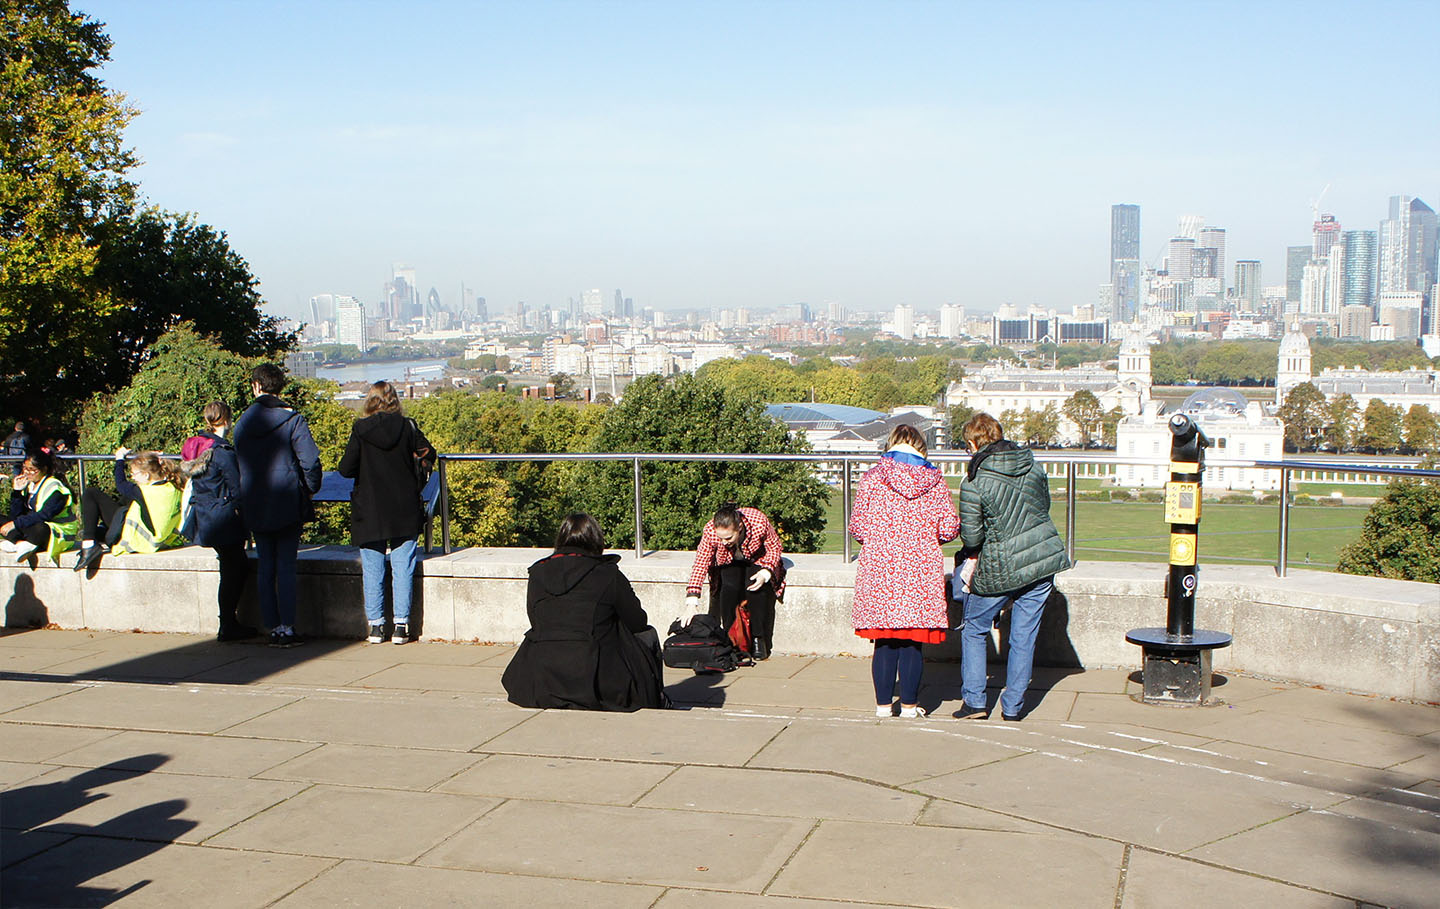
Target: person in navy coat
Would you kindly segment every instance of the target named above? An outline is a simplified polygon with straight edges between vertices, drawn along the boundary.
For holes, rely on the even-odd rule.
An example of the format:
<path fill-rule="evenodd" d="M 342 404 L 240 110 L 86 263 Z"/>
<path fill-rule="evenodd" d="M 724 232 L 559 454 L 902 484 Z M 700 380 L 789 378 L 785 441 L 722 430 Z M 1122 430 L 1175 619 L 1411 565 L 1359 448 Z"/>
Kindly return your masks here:
<path fill-rule="evenodd" d="M 296 561 L 302 525 L 315 517 L 311 498 L 320 488 L 322 476 L 319 452 L 304 417 L 277 396 L 286 382 L 285 372 L 276 364 L 262 363 L 252 371 L 252 390 L 257 397 L 236 423 L 233 442 L 239 463 L 242 516 L 256 543 L 258 596 L 263 621 L 271 630 L 270 646 L 291 647 L 301 643 L 295 632 Z"/>

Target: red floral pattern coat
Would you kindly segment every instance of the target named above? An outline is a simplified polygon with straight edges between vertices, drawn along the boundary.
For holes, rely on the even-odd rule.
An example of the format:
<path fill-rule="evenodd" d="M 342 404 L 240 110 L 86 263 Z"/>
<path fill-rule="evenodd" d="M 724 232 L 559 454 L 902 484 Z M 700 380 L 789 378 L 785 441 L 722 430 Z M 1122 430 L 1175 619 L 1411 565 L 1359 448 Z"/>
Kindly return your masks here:
<path fill-rule="evenodd" d="M 960 521 L 948 486 L 936 467 L 906 464 L 886 456 L 862 477 L 848 531 L 864 545 L 860 555 L 852 611 L 854 628 L 932 629 L 948 627 L 947 602 L 944 587 L 945 562 L 940 545 L 957 537 Z"/>

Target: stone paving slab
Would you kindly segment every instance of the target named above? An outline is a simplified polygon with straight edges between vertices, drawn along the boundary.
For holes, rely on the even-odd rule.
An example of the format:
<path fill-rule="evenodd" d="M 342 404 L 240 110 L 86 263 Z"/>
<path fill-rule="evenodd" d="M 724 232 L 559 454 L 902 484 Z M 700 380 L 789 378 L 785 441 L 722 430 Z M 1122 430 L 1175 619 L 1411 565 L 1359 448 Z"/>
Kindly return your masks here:
<path fill-rule="evenodd" d="M 812 821 L 779 818 L 720 815 L 690 811 L 559 804 L 511 800 L 422 858 L 419 864 L 628 883 L 706 887 L 760 892 L 810 832 Z"/>
<path fill-rule="evenodd" d="M 296 697 L 250 692 L 237 698 L 234 691 L 217 691 L 212 688 L 105 684 L 94 686 L 76 686 L 62 696 L 6 713 L 5 719 L 12 721 L 48 723 L 61 725 L 177 732 L 214 732 L 296 702 Z"/>
<path fill-rule="evenodd" d="M 818 773 L 790 773 L 775 771 L 704 767 L 682 767 L 662 782 L 637 803 L 642 807 L 673 808 L 766 816 L 863 820 L 901 824 L 913 823 L 925 804 L 925 798 L 888 788 Z"/>
<path fill-rule="evenodd" d="M 530 909 L 573 909 L 580 906 L 601 909 L 647 909 L 663 891 L 660 887 L 600 883 L 459 870 L 345 861 L 316 878 L 275 904 L 276 909 L 332 909 L 336 907 L 360 907 L 408 909 L 421 905 L 428 907 L 524 906 Z"/>
<path fill-rule="evenodd" d="M 1252 875 L 1234 872 L 1141 849 L 1132 849 L 1128 863 L 1121 909 L 1152 909 L 1176 905 L 1177 894 L 1190 894 L 1199 905 L 1244 907 L 1261 906 L 1271 909 L 1354 909 L 1355 901 L 1271 881 Z"/>
<path fill-rule="evenodd" d="M 481 758 L 469 768 L 437 786 L 437 791 L 547 801 L 593 804 L 631 805 L 676 770 L 672 765 L 604 760 L 584 760 L 559 757 L 534 757 L 504 754 L 495 754 Z"/>
<path fill-rule="evenodd" d="M 1059 832 L 1043 835 L 936 828 L 895 827 L 842 821 L 824 821 L 777 879 L 771 893 L 842 900 L 855 899 L 919 907 L 988 906 L 1059 906 L 1101 909 L 1112 908 L 1124 848 L 1120 844 Z M 840 854 L 853 857 L 851 861 L 835 862 Z"/>
<path fill-rule="evenodd" d="M 119 903 L 128 907 L 235 909 L 267 905 L 334 864 L 333 860 L 87 836 L 77 837 L 34 858 L 6 870 L 4 884 L 8 901 L 16 893 L 16 905 L 70 909 L 80 906 L 103 906 Z"/>
<path fill-rule="evenodd" d="M 501 681 L 503 666 L 484 666 L 407 663 L 388 667 L 355 680 L 351 684 L 357 687 L 478 692 L 504 698 L 504 691 Z"/>
<path fill-rule="evenodd" d="M 57 754 L 50 758 L 51 763 L 82 767 L 109 767 L 122 770 L 147 770 L 151 755 L 162 754 L 168 759 L 154 772 L 237 778 L 251 777 L 319 746 L 313 744 L 208 735 L 123 731 L 94 742 Z"/>
<path fill-rule="evenodd" d="M 642 711 L 632 714 L 597 713 L 578 711 L 531 711 L 523 723 L 485 743 L 485 751 L 520 754 L 603 758 L 680 764 L 684 763 L 742 765 L 787 725 L 783 718 L 744 717 L 709 711 L 686 711 Z"/>
<path fill-rule="evenodd" d="M 230 848 L 408 863 L 499 804 L 500 800 L 448 794 L 315 786 L 213 838 L 212 845 Z"/>
<path fill-rule="evenodd" d="M 113 730 L 109 730 L 0 722 L 0 760 L 38 762 L 75 749 L 120 734 Z M 0 684 L 0 691 L 4 691 L 4 686 Z"/>
<path fill-rule="evenodd" d="M 369 788 L 412 790 L 427 790 L 465 770 L 482 758 L 476 754 L 370 745 L 325 744 L 256 774 L 261 778 L 294 780 Z"/>
<path fill-rule="evenodd" d="M 297 700 L 256 719 L 224 727 L 232 735 L 314 742 L 383 745 L 468 751 L 528 717 L 498 705 L 431 702 L 416 698 L 392 698 L 383 693 L 337 692 Z"/>

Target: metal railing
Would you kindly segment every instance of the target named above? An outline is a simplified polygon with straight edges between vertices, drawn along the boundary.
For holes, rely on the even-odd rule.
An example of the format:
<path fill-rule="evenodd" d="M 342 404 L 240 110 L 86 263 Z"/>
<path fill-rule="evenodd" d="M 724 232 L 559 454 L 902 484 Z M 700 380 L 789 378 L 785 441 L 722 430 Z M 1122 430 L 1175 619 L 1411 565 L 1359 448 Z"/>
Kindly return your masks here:
<path fill-rule="evenodd" d="M 838 472 L 841 498 L 842 539 L 841 558 L 847 565 L 853 558 L 852 540 L 847 530 L 851 516 L 854 466 L 877 463 L 881 454 L 858 454 L 811 453 L 805 454 L 750 454 L 728 453 L 702 454 L 646 453 L 440 453 L 437 465 L 440 481 L 438 511 L 440 516 L 442 552 L 450 552 L 450 499 L 447 469 L 449 463 L 498 462 L 628 462 L 632 465 L 633 519 L 636 558 L 645 557 L 643 522 L 642 465 L 646 463 L 689 462 L 808 462 L 828 472 Z M 1440 470 L 1364 464 L 1342 461 L 1206 458 L 1205 467 L 1279 470 L 1278 550 L 1275 568 L 1278 577 L 1286 577 L 1289 547 L 1291 474 L 1296 471 L 1319 471 L 1416 479 L 1440 479 Z M 1073 562 L 1075 550 L 1078 467 L 1083 464 L 1169 468 L 1168 459 L 1129 457 L 1107 452 L 1093 454 L 1035 451 L 1035 460 L 1042 464 L 1062 464 L 1065 468 L 1065 546 Z M 111 455 L 65 454 L 60 459 L 77 465 L 77 495 L 84 491 L 87 462 L 114 460 Z M 927 455 L 934 464 L 967 463 L 970 455 L 956 451 L 937 451 Z M 15 457 L 0 455 L 0 463 L 16 461 Z"/>

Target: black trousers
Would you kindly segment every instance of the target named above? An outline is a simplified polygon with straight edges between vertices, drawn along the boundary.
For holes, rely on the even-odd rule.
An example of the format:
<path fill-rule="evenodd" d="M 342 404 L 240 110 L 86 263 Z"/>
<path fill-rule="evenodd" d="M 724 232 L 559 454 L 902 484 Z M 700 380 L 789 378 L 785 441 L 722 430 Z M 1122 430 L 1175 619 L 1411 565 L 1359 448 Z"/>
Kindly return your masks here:
<path fill-rule="evenodd" d="M 218 605 L 220 630 L 225 630 L 241 624 L 237 617 L 237 609 L 250 568 L 250 561 L 246 553 L 246 547 L 243 542 L 228 546 L 220 546 L 212 547 L 216 552 L 219 563 Z"/>
<path fill-rule="evenodd" d="M 81 539 L 93 541 L 100 539 L 99 528 L 103 525 L 106 529 L 105 542 L 112 545 L 119 540 L 123 527 L 123 512 L 132 502 L 127 498 L 116 499 L 92 485 L 87 485 L 80 499 L 82 526 Z"/>
<path fill-rule="evenodd" d="M 6 539 L 13 543 L 24 541 L 34 544 L 38 550 L 44 551 L 49 547 L 50 530 L 47 524 L 40 522 L 23 529 L 13 528 L 5 535 Z"/>
<path fill-rule="evenodd" d="M 773 585 L 767 582 L 757 591 L 747 591 L 752 576 L 762 567 L 747 560 L 740 560 L 724 565 L 713 566 L 710 570 L 711 582 L 711 595 L 710 614 L 719 620 L 727 632 L 734 620 L 736 607 L 740 602 L 745 601 L 751 617 L 751 632 L 754 639 L 764 644 L 767 652 L 773 652 L 773 632 L 775 616 L 775 591 Z"/>

